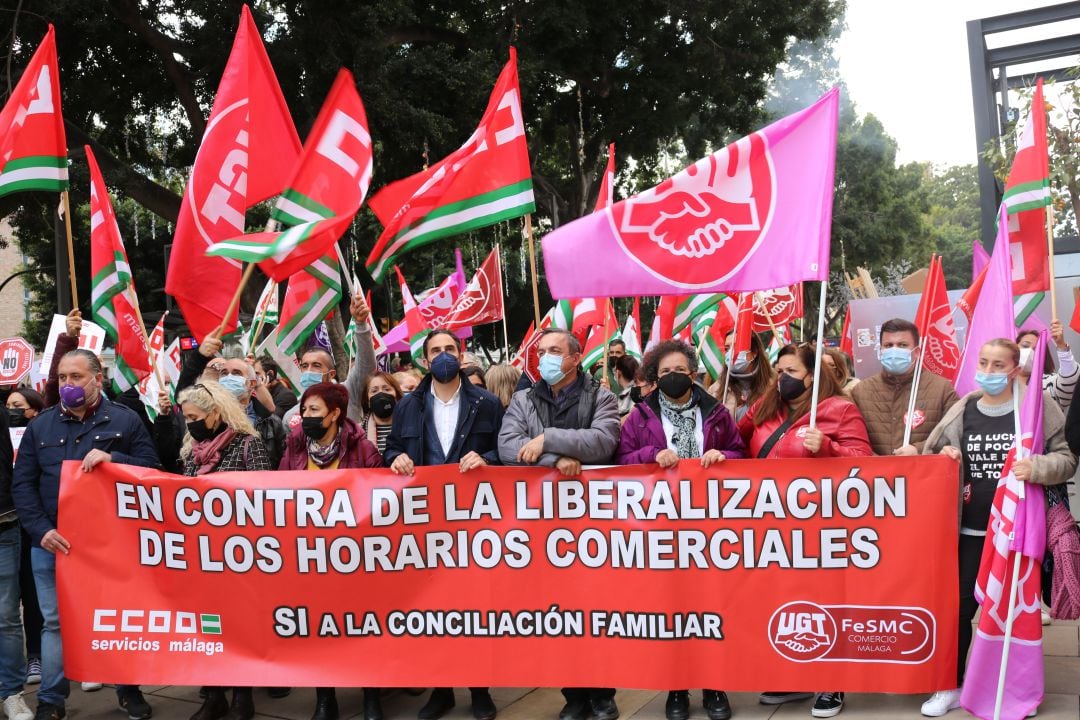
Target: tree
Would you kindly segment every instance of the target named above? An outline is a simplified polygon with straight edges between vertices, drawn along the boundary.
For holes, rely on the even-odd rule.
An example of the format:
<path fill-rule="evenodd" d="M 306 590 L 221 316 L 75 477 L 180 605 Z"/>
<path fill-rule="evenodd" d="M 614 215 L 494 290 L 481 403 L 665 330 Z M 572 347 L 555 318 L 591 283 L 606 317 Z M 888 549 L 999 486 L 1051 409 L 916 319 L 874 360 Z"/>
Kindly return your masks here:
<path fill-rule="evenodd" d="M 963 165 L 940 169 L 925 164 L 924 186 L 929 207 L 926 217 L 926 221 L 934 238 L 934 247 L 942 256 L 942 265 L 948 289 L 963 289 L 969 286 L 971 279 L 972 244 L 980 235 L 980 212 L 977 168 L 973 165 Z"/>
<path fill-rule="evenodd" d="M 761 103 L 769 78 L 792 42 L 824 34 L 843 6 L 835 0 L 774 0 L 766 12 L 756 0 L 552 0 L 548 2 L 463 0 L 380 0 L 361 4 L 350 0 L 264 0 L 252 9 L 302 138 L 307 132 L 339 65 L 352 68 L 366 105 L 375 143 L 374 188 L 414 172 L 458 147 L 472 132 L 512 39 L 518 46 L 523 97 L 540 221 L 550 228 L 590 210 L 608 142 L 618 141 L 621 155 L 652 166 L 672 138 L 680 138 L 694 157 L 730 134 L 745 134 L 763 115 Z M 146 309 L 162 310 L 164 264 L 160 259 L 180 206 L 179 192 L 194 157 L 239 15 L 239 0 L 107 0 L 91 10 L 77 0 L 39 0 L 31 8 L 16 7 L 8 39 L 11 78 L 17 77 L 49 21 L 56 24 L 64 108 L 74 168 L 72 194 L 77 217 L 85 216 L 86 184 L 80 174 L 82 144 L 91 143 L 106 179 L 131 212 L 158 216 L 156 235 L 145 238 L 147 253 L 132 252 Z M 53 266 L 53 197 L 23 195 L 0 199 L 0 214 L 14 212 L 21 250 L 39 267 Z M 450 254 L 448 241 L 410 257 L 405 269 L 411 282 L 442 277 Z M 380 231 L 376 220 L 364 210 L 348 236 L 354 257 L 365 257 Z M 480 231 L 462 241 L 489 246 L 495 237 L 505 241 L 508 258 L 521 247 L 516 223 L 491 231 Z M 76 224 L 76 264 L 84 306 L 89 295 L 86 220 Z M 510 285 L 512 331 L 519 336 L 532 313 L 530 293 Z M 41 300 L 34 316 L 52 313 L 53 279 L 32 286 Z M 394 314 L 379 292 L 375 303 L 378 316 Z M 122 228 L 130 246 L 133 217 L 121 217 Z M 247 218 L 253 228 L 265 215 L 265 209 Z M 30 335 L 41 340 L 41 324 L 31 324 Z"/>

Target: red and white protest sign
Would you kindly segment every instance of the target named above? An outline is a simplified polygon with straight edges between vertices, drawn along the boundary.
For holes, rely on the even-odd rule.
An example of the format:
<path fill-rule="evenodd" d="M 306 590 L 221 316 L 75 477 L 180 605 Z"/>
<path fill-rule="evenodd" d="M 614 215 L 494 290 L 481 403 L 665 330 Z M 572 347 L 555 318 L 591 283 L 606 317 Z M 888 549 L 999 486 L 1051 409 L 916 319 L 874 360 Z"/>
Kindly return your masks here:
<path fill-rule="evenodd" d="M 780 687 L 794 691 L 837 686 L 853 692 L 928 692 L 956 685 L 958 464 L 942 456 L 725 462 L 706 470 L 694 459 L 669 470 L 643 465 L 590 470 L 568 478 L 549 468 L 485 467 L 464 474 L 441 467 L 419 467 L 411 477 L 384 470 L 212 474 L 189 478 L 107 462 L 84 474 L 76 462 L 64 463 L 58 526 L 73 551 L 57 557 L 58 596 L 64 623 L 65 672 L 112 683 L 334 686 L 587 686 L 665 689 L 722 685 L 728 691 Z"/>
<path fill-rule="evenodd" d="M 30 371 L 34 357 L 34 349 L 27 341 L 20 337 L 0 339 L 0 385 L 13 385 L 19 383 Z"/>

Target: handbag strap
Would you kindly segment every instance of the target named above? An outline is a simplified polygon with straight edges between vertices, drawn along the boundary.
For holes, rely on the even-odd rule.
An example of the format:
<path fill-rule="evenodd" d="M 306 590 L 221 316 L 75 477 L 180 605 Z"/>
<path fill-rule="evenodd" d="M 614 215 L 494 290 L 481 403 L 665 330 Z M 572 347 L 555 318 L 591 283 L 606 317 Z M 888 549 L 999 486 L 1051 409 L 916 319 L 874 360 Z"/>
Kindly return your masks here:
<path fill-rule="evenodd" d="M 758 459 L 766 458 L 774 446 L 790 427 L 793 422 L 793 418 L 790 414 L 777 429 L 771 435 L 762 446 L 757 455 Z"/>

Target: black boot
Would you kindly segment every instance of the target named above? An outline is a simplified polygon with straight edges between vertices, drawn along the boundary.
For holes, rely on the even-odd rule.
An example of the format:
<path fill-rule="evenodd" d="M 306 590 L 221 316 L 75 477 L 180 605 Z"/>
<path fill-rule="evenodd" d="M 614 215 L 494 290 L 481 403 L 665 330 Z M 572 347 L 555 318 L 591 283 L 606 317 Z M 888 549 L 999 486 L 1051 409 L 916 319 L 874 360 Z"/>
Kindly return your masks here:
<path fill-rule="evenodd" d="M 476 689 L 471 691 L 472 710 L 475 720 L 492 720 L 496 717 L 497 711 L 489 690 L 485 689 Z"/>
<path fill-rule="evenodd" d="M 225 716 L 229 709 L 228 701 L 227 701 L 224 688 L 218 687 L 207 687 L 204 700 L 198 711 L 192 715 L 190 720 L 219 720 Z"/>
<path fill-rule="evenodd" d="M 665 714 L 666 720 L 688 720 L 689 716 L 689 700 L 688 691 L 685 690 L 669 691 L 665 705 Z"/>
<path fill-rule="evenodd" d="M 381 705 L 380 694 L 381 688 L 364 688 L 363 695 L 363 714 L 364 720 L 383 720 L 383 713 Z"/>
<path fill-rule="evenodd" d="M 434 688 L 428 701 L 418 712 L 418 720 L 436 720 L 445 714 L 455 706 L 455 698 L 452 688 Z"/>
<path fill-rule="evenodd" d="M 334 688 L 316 688 L 316 704 L 312 720 L 338 720 L 339 716 L 339 711 Z"/>
<path fill-rule="evenodd" d="M 709 720 L 729 720 L 732 715 L 731 707 L 727 696 L 725 692 L 716 690 L 705 689 L 703 692 L 703 705 Z"/>
<path fill-rule="evenodd" d="M 233 693 L 233 699 L 228 711 L 224 717 L 224 720 L 252 720 L 255 713 L 252 696 L 252 687 L 235 687 Z"/>

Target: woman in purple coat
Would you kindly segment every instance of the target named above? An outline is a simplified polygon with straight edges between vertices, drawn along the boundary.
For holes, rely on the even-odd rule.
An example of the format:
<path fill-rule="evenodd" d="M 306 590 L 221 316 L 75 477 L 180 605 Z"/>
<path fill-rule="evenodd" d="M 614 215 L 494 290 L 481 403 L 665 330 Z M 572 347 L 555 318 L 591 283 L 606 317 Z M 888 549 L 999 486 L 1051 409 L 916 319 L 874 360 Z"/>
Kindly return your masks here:
<path fill-rule="evenodd" d="M 734 421 L 726 407 L 693 381 L 697 369 L 697 354 L 688 344 L 676 340 L 658 343 L 644 358 L 642 369 L 647 381 L 656 383 L 657 389 L 636 406 L 622 426 L 616 462 L 625 465 L 657 462 L 663 468 L 674 467 L 680 460 L 698 458 L 705 468 L 725 460 L 745 457 L 745 447 Z M 725 692 L 705 689 L 703 693 L 704 708 L 710 720 L 726 720 L 731 717 L 731 707 Z M 672 690 L 668 695 L 664 712 L 668 720 L 686 720 L 689 716 L 689 696 L 687 690 Z"/>

